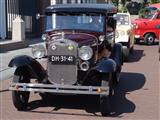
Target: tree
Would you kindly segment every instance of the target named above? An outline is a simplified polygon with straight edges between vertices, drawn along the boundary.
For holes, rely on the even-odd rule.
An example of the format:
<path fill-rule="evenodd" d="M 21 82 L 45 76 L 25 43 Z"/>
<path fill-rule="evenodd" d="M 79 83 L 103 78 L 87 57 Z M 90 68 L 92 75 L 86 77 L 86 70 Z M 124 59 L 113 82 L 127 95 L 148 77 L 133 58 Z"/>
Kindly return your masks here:
<path fill-rule="evenodd" d="M 158 0 L 151 0 L 151 3 L 158 3 L 160 1 Z"/>

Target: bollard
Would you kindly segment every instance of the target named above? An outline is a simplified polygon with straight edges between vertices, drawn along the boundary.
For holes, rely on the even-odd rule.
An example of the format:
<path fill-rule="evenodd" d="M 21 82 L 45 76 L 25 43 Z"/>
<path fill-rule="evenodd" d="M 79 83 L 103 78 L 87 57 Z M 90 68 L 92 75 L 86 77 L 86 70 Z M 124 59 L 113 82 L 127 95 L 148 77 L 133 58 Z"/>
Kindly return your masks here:
<path fill-rule="evenodd" d="M 17 41 L 24 41 L 25 39 L 25 25 L 24 21 L 20 18 L 22 17 L 18 17 L 13 21 L 12 34 L 12 40 Z"/>

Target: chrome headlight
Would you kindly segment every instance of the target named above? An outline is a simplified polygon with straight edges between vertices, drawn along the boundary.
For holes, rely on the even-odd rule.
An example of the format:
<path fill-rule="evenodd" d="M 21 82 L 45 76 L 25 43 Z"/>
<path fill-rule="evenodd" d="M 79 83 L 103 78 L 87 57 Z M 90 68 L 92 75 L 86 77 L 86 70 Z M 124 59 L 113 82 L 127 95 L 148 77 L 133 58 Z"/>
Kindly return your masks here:
<path fill-rule="evenodd" d="M 93 51 L 91 47 L 87 46 L 81 46 L 83 47 L 79 48 L 79 52 L 78 53 L 79 57 L 83 60 L 87 60 L 91 59 L 93 55 Z"/>
<path fill-rule="evenodd" d="M 89 63 L 90 62 L 86 61 L 80 64 L 81 71 L 82 70 L 83 71 L 87 71 L 89 68 Z"/>
<path fill-rule="evenodd" d="M 99 39 L 102 43 L 105 39 L 105 36 L 104 35 L 100 35 L 99 38 Z"/>
<path fill-rule="evenodd" d="M 119 36 L 119 32 L 117 30 L 115 33 L 115 37 L 118 38 Z"/>
<path fill-rule="evenodd" d="M 49 36 L 46 34 L 44 34 L 41 36 L 42 40 L 46 41 L 47 40 Z"/>
<path fill-rule="evenodd" d="M 120 31 L 120 35 L 123 36 L 125 35 L 125 31 Z"/>
<path fill-rule="evenodd" d="M 36 45 L 32 47 L 32 53 L 34 57 L 39 59 L 45 56 L 46 52 L 46 50 L 44 46 L 42 45 Z"/>

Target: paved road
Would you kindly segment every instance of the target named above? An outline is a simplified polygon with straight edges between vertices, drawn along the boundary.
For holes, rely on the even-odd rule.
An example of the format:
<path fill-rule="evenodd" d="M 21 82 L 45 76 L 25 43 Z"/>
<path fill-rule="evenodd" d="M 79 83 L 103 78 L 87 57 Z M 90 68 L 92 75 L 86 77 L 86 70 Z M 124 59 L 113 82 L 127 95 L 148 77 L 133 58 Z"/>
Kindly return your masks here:
<path fill-rule="evenodd" d="M 89 97 L 85 96 L 78 96 L 74 97 L 72 96 L 68 96 L 58 97 L 51 101 L 46 103 L 41 101 L 41 99 L 38 94 L 31 94 L 28 111 L 24 112 L 20 112 L 15 109 L 12 103 L 11 96 L 11 92 L 7 91 L 7 86 L 12 79 L 1 81 L 0 94 L 0 115 L 0 119 L 5 120 L 37 120 L 71 120 L 71 119 L 75 120 L 79 119 L 90 120 L 145 120 L 160 120 L 157 115 L 160 115 L 159 110 L 160 102 L 159 104 L 160 90 L 159 88 L 160 84 L 160 77 L 159 79 L 160 71 L 159 72 L 160 65 L 158 59 L 158 45 L 152 46 L 136 45 L 134 53 L 130 58 L 128 63 L 127 61 L 124 65 L 121 76 L 119 85 L 115 89 L 115 94 L 112 98 L 112 107 L 113 115 L 107 118 L 105 117 L 101 117 L 98 107 L 96 107 L 97 103 L 97 98 L 92 96 Z"/>
<path fill-rule="evenodd" d="M 32 46 L 40 44 L 44 44 L 42 40 L 39 38 L 35 39 L 34 39 L 26 41 L 26 42 L 29 46 L 29 47 L 21 49 L 19 49 L 8 51 L 1 51 L 0 54 L 0 81 L 6 79 L 10 79 L 8 78 L 12 77 L 13 74 L 15 70 L 15 68 L 9 68 L 8 65 L 12 58 L 19 55 L 28 55 L 33 57 L 32 52 L 31 53 Z"/>

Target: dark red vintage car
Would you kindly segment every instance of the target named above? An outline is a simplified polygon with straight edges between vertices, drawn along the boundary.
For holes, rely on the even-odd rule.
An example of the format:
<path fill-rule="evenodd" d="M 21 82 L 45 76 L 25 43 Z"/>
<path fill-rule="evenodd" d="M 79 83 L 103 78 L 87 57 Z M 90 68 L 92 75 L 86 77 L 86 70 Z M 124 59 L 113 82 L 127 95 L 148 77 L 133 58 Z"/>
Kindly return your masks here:
<path fill-rule="evenodd" d="M 144 40 L 145 43 L 149 45 L 153 44 L 157 38 L 158 40 L 160 36 L 160 3 L 157 4 L 155 4 L 151 5 L 145 9 L 145 14 L 143 18 L 139 18 L 134 20 L 133 23 L 135 26 L 134 33 L 135 31 L 135 38 L 136 42 L 139 42 L 140 40 Z"/>
<path fill-rule="evenodd" d="M 40 95 L 44 100 L 48 96 L 57 94 L 60 95 L 68 94 L 75 95 L 81 94 L 92 95 L 98 95 L 99 98 L 100 110 L 103 116 L 110 114 L 111 110 L 110 101 L 110 97 L 113 92 L 113 85 L 117 84 L 119 80 L 119 76 L 121 71 L 122 61 L 122 45 L 119 43 L 114 43 L 115 38 L 114 34 L 109 34 L 107 30 L 109 26 L 113 30 L 109 32 L 115 33 L 116 21 L 113 16 L 116 12 L 116 7 L 110 4 L 68 4 L 66 5 L 55 5 L 47 7 L 45 11 L 45 24 L 46 28 L 45 32 L 42 36 L 42 38 L 45 42 L 45 46 L 35 46 L 32 50 L 33 54 L 35 58 L 28 56 L 18 56 L 12 59 L 9 65 L 11 67 L 16 66 L 17 68 L 14 75 L 13 81 L 10 85 L 10 90 L 12 90 L 12 97 L 14 105 L 18 110 L 23 110 L 27 108 L 28 101 L 29 97 L 29 93 L 32 91 L 40 93 Z M 35 59 L 45 58 L 47 61 L 47 65 L 46 69 Z"/>

